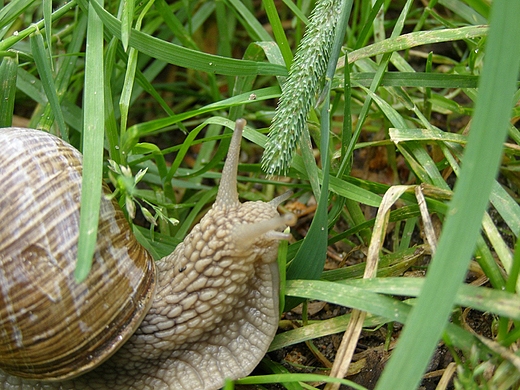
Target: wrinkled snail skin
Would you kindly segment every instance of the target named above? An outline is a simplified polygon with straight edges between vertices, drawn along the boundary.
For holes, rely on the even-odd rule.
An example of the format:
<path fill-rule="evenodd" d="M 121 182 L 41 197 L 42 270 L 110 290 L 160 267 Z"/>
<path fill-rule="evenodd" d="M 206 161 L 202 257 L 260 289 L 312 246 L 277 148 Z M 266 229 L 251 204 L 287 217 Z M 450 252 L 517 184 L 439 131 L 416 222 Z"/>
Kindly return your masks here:
<path fill-rule="evenodd" d="M 294 215 L 279 216 L 276 206 L 285 199 L 281 197 L 270 202 L 239 202 L 236 186 L 236 176 L 241 136 L 246 121 L 238 119 L 224 168 L 216 201 L 210 210 L 172 254 L 156 262 L 157 282 L 150 308 L 137 329 L 112 357 L 91 371 L 75 378 L 51 382 L 46 382 L 23 379 L 0 371 L 0 389 L 167 389 L 204 390 L 219 389 L 227 378 L 233 379 L 248 375 L 263 357 L 275 334 L 278 323 L 278 270 L 276 262 L 278 242 L 289 237 L 279 231 L 294 223 Z M 0 306 L 0 327 L 4 321 Z M 0 261 L 5 256 L 0 253 Z"/>

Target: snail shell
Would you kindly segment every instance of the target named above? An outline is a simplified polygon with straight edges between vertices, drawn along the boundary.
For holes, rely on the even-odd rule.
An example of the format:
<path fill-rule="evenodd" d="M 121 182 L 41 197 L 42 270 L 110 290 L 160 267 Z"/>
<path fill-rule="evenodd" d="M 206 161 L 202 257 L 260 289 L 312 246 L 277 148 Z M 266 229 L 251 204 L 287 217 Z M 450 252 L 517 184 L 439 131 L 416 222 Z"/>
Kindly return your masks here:
<path fill-rule="evenodd" d="M 3 224 L 0 230 L 0 296 L 0 389 L 163 389 L 208 390 L 221 388 L 225 379 L 248 375 L 264 355 L 275 334 L 278 323 L 278 270 L 276 262 L 278 241 L 290 237 L 278 230 L 295 223 L 294 215 L 278 215 L 277 206 L 287 197 L 283 196 L 268 202 L 239 202 L 236 186 L 238 159 L 244 120 L 238 120 L 224 168 L 216 201 L 210 210 L 172 254 L 156 262 L 157 276 L 151 258 L 135 241 L 117 205 L 103 199 L 98 237 L 101 246 L 96 252 L 91 273 L 85 282 L 78 284 L 73 279 L 79 221 L 78 209 L 81 180 L 81 155 L 58 138 L 33 130 L 17 129 L 0 129 L 0 144 L 9 146 L 9 151 L 0 150 L 0 183 L 6 186 L 0 196 L 0 213 Z M 109 235 L 126 244 L 101 244 Z M 52 199 L 49 206 L 38 206 L 47 199 Z"/>
<path fill-rule="evenodd" d="M 131 336 L 146 314 L 151 304 L 155 286 L 154 264 L 150 256 L 129 233 L 130 229 L 121 210 L 102 196 L 97 248 L 94 256 L 92 272 L 84 282 L 77 284 L 73 275 L 76 261 L 79 219 L 79 202 L 81 191 L 82 157 L 80 153 L 58 138 L 40 131 L 18 128 L 0 129 L 0 180 L 2 187 L 0 198 L 0 259 L 1 263 L 0 286 L 0 368 L 13 375 L 37 379 L 62 379 L 72 377 L 90 369 L 111 355 Z M 111 285 L 109 293 L 105 288 Z"/>

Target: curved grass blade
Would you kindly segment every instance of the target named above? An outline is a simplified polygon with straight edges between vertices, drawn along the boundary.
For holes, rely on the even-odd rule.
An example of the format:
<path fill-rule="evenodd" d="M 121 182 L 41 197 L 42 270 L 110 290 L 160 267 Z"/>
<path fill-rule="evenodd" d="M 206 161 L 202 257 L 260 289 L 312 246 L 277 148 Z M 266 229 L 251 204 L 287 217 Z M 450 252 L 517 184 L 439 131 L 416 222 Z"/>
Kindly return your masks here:
<path fill-rule="evenodd" d="M 167 42 L 136 30 L 132 30 L 129 41 L 129 46 L 133 47 L 139 51 L 152 57 L 182 67 L 217 74 L 236 76 L 259 75 L 286 75 L 287 71 L 283 66 L 262 62 L 257 62 L 240 60 L 204 53 Z M 121 40 L 121 22 L 111 15 L 98 4 L 92 1 L 92 5 L 95 11 L 99 16 L 107 30 Z"/>
<path fill-rule="evenodd" d="M 461 306 L 471 308 L 483 312 L 487 312 L 507 317 L 511 319 L 520 320 L 520 307 L 518 304 L 518 296 L 514 293 L 496 289 L 462 284 L 459 287 L 455 295 L 454 303 Z M 369 291 L 389 295 L 393 295 L 409 297 L 415 297 L 419 296 L 426 280 L 422 278 L 388 278 L 362 279 L 357 279 L 338 281 L 338 283 L 363 288 Z"/>
<path fill-rule="evenodd" d="M 448 29 L 429 31 L 421 31 L 395 36 L 349 53 L 348 58 L 349 64 L 361 59 L 392 52 L 409 49 L 417 46 L 435 43 L 460 40 L 481 37 L 488 34 L 488 25 L 481 25 L 477 26 L 468 26 L 452 29 Z M 345 57 L 338 62 L 338 68 L 344 67 Z"/>
<path fill-rule="evenodd" d="M 243 23 L 244 27 L 248 30 L 249 35 L 256 41 L 272 41 L 272 39 L 265 29 L 255 16 L 251 12 L 242 1 L 236 0 L 227 0 L 227 4 L 228 3 L 233 6 L 233 7 L 243 19 Z"/>

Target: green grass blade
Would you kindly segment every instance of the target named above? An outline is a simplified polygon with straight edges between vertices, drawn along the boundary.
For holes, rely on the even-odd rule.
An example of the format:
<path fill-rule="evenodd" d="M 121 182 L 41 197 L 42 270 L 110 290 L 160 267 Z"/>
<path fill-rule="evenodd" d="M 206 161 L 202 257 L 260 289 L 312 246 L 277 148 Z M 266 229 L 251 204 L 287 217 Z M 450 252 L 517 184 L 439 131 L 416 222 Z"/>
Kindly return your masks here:
<path fill-rule="evenodd" d="M 40 32 L 36 31 L 31 37 L 30 41 L 31 43 L 31 49 L 42 84 L 53 113 L 56 119 L 62 138 L 67 141 L 68 139 L 68 132 L 63 115 L 60 104 L 55 83 L 53 78 L 51 61 L 45 50 L 43 38 Z"/>
<path fill-rule="evenodd" d="M 430 73 L 408 72 L 385 72 L 379 86 L 410 87 L 452 88 L 477 88 L 478 76 L 459 74 L 440 74 Z M 366 87 L 370 86 L 376 73 L 368 72 L 358 72 L 350 75 L 351 81 L 359 85 Z M 335 78 L 333 86 L 338 89 L 343 82 L 340 78 Z"/>
<path fill-rule="evenodd" d="M 411 307 L 407 304 L 397 301 L 393 298 L 376 293 L 363 288 L 351 285 L 348 286 L 343 284 L 317 280 L 288 280 L 286 284 L 286 293 L 290 296 L 295 296 L 315 300 L 321 300 L 332 303 L 378 315 L 384 317 L 388 320 L 396 321 L 404 323 L 408 320 Z"/>
<path fill-rule="evenodd" d="M 168 117 L 155 120 L 130 127 L 126 135 L 127 140 L 123 140 L 123 151 L 129 151 L 137 141 L 138 137 L 185 120 L 202 114 L 232 107 L 238 105 L 247 104 L 264 99 L 274 98 L 280 95 L 279 88 L 275 86 L 259 90 L 255 90 L 217 102 L 208 105 L 195 110 L 185 112 Z M 254 93 L 258 98 L 254 101 L 250 100 L 250 93 Z"/>
<path fill-rule="evenodd" d="M 513 197 L 497 182 L 495 180 L 492 196 L 490 200 L 493 205 L 501 215 L 505 222 L 518 238 L 520 234 L 520 207 Z"/>
<path fill-rule="evenodd" d="M 441 4 L 455 13 L 455 14 L 464 19 L 468 22 L 474 24 L 486 24 L 488 20 L 486 18 L 489 11 L 489 4 L 485 7 L 479 7 L 481 14 L 477 12 L 477 8 L 474 9 L 471 7 L 458 0 L 439 0 L 439 4 Z M 474 3 L 474 1 L 470 0 L 465 2 L 470 2 Z M 482 16 L 485 15 L 486 17 Z"/>
<path fill-rule="evenodd" d="M 485 36 L 488 31 L 488 27 L 484 25 L 480 26 L 467 26 L 458 28 L 429 31 L 424 31 L 414 32 L 407 34 L 399 35 L 354 51 L 348 54 L 348 60 L 350 64 L 361 59 L 392 52 L 409 49 L 413 47 L 435 43 L 460 40 Z M 343 66 L 344 61 L 339 61 L 338 67 Z"/>
<path fill-rule="evenodd" d="M 285 5 L 292 11 L 297 18 L 301 20 L 304 24 L 308 24 L 309 22 L 308 18 L 305 15 L 291 0 L 282 0 Z"/>
<path fill-rule="evenodd" d="M 235 76 L 258 75 L 286 75 L 288 70 L 283 66 L 261 62 L 240 60 L 204 53 L 170 43 L 138 31 L 132 30 L 129 43 L 130 46 L 135 48 L 139 51 L 153 58 L 159 59 L 178 66 L 210 73 Z M 95 2 L 92 5 L 98 15 L 109 32 L 120 39 L 121 37 L 121 23 Z"/>
<path fill-rule="evenodd" d="M 309 340 L 342 332 L 345 330 L 351 317 L 350 313 L 340 316 L 334 317 L 330 319 L 324 320 L 302 327 L 287 331 L 282 333 L 278 333 L 275 337 L 269 348 L 268 352 L 270 352 Z M 374 327 L 385 323 L 387 320 L 380 316 L 376 316 L 368 314 L 364 323 L 364 327 Z"/>
<path fill-rule="evenodd" d="M 181 22 L 177 17 L 172 11 L 168 5 L 165 0 L 158 0 L 153 2 L 154 6 L 161 15 L 164 21 L 175 37 L 177 39 L 185 46 L 194 49 L 198 49 L 197 45 Z"/>
<path fill-rule="evenodd" d="M 52 30 L 52 0 L 44 0 L 43 3 L 44 25 L 45 27 L 45 35 L 47 47 L 47 52 L 48 58 L 52 58 L 52 46 L 51 42 Z M 52 67 L 52 61 L 51 64 Z"/>
<path fill-rule="evenodd" d="M 364 46 L 368 40 L 369 34 L 373 28 L 373 22 L 376 17 L 379 12 L 380 14 L 380 9 L 384 2 L 384 0 L 377 0 L 373 5 L 370 13 L 361 32 L 359 34 L 354 49 L 358 49 Z"/>
<path fill-rule="evenodd" d="M 128 60 L 125 74 L 125 78 L 124 83 L 119 102 L 120 113 L 121 119 L 121 123 L 120 127 L 122 137 L 125 132 L 127 125 L 128 114 L 133 87 L 135 79 L 136 66 L 137 66 L 138 51 L 131 47 L 128 54 Z"/>
<path fill-rule="evenodd" d="M 273 29 L 273 34 L 282 54 L 287 69 L 289 69 L 293 58 L 290 46 L 286 36 L 275 5 L 273 0 L 262 0 L 270 23 Z"/>
<path fill-rule="evenodd" d="M 0 78 L 1 82 L 0 101 L 0 127 L 10 127 L 12 124 L 12 120 L 14 109 L 18 63 L 18 55 L 11 53 L 13 55 L 5 56 L 0 65 Z"/>
<path fill-rule="evenodd" d="M 329 170 L 328 148 L 329 127 L 328 114 L 322 117 L 322 154 L 324 163 L 321 189 L 321 193 L 315 215 L 312 221 L 306 236 L 300 248 L 295 257 L 289 265 L 286 274 L 287 279 L 318 279 L 323 271 L 326 255 L 328 228 L 328 215 L 327 211 L 328 203 Z M 286 300 L 286 305 L 285 310 L 288 310 L 302 301 L 289 297 Z M 329 107 L 327 102 L 324 107 Z"/>
<path fill-rule="evenodd" d="M 366 388 L 351 381 L 346 379 L 341 379 L 324 376 L 318 374 L 296 373 L 297 374 L 292 373 L 290 374 L 281 374 L 258 376 L 251 376 L 235 381 L 239 384 L 283 384 L 286 382 L 295 382 L 297 381 L 301 382 L 306 381 L 311 382 L 315 382 L 336 383 L 345 385 L 355 390 L 367 390 Z"/>
<path fill-rule="evenodd" d="M 288 379 L 290 376 L 295 377 L 291 373 L 287 367 L 278 362 L 275 362 L 267 358 L 263 358 L 261 362 L 260 367 L 266 371 L 272 374 L 277 375 L 282 375 L 286 374 Z M 304 389 L 301 383 L 295 382 L 289 382 L 288 380 L 283 382 L 277 382 L 283 385 L 286 390 L 302 390 Z M 272 379 L 272 376 L 269 377 Z"/>
<path fill-rule="evenodd" d="M 361 310 L 374 314 L 385 317 L 389 320 L 395 319 L 401 321 L 411 320 L 407 318 L 408 308 L 396 318 L 393 309 L 397 302 L 389 296 L 418 297 L 425 283 L 424 278 L 397 278 L 387 277 L 385 278 L 359 279 L 342 280 L 337 282 L 321 281 L 309 281 L 299 280 L 287 281 L 287 291 L 289 295 L 305 296 L 310 299 L 318 299 Z M 471 308 L 483 312 L 489 312 L 516 320 L 520 320 L 520 309 L 517 295 L 511 292 L 476 286 L 461 284 L 455 292 L 453 301 L 458 305 Z"/>
<path fill-rule="evenodd" d="M 123 8 L 121 20 L 121 40 L 124 50 L 127 51 L 129 42 L 129 39 L 132 28 L 134 13 L 134 4 L 135 6 L 134 0 L 123 0 Z"/>
<path fill-rule="evenodd" d="M 448 189 L 448 187 L 430 155 L 426 151 L 422 145 L 418 142 L 414 141 L 402 143 L 391 138 L 395 143 L 397 147 L 405 157 L 417 176 L 422 181 L 431 184 L 433 184 L 442 189 Z M 369 94 L 386 116 L 393 124 L 395 126 L 400 126 L 404 125 L 404 120 L 394 108 L 383 99 L 382 99 L 377 95 L 368 90 L 365 91 Z M 390 134 L 392 137 L 393 129 L 390 129 Z"/>
<path fill-rule="evenodd" d="M 84 43 L 86 31 L 87 19 L 87 14 L 81 14 L 78 17 L 70 42 L 67 47 L 67 57 L 62 61 L 57 62 L 57 73 L 54 80 L 56 91 L 58 97 L 65 122 L 77 130 L 81 130 L 81 122 L 77 125 L 71 125 L 70 120 L 70 115 L 68 115 L 68 109 L 74 104 L 68 99 L 69 95 L 69 89 L 75 76 L 77 71 L 76 67 L 78 56 Z M 54 121 L 53 110 L 53 106 L 46 103 L 43 111 L 42 118 L 39 122 L 43 128 L 50 128 Z M 79 111 L 79 107 L 73 105 Z M 74 95 L 70 97 L 74 100 Z M 74 119 L 78 122 L 81 120 Z"/>
<path fill-rule="evenodd" d="M 289 296 L 295 296 L 315 300 L 320 300 L 372 313 L 385 318 L 389 321 L 396 321 L 405 324 L 411 321 L 410 317 L 412 309 L 411 305 L 389 297 L 353 285 L 349 286 L 338 283 L 332 283 L 323 281 L 311 280 L 292 280 L 287 282 L 286 291 Z M 468 351 L 475 346 L 476 339 L 473 335 L 452 324 L 448 324 L 445 330 L 447 334 L 455 345 L 463 350 Z M 399 371 L 400 374 L 396 377 L 395 372 L 392 373 L 396 381 L 407 377 L 408 371 Z M 401 386 L 403 382 L 399 382 L 401 384 L 394 387 L 385 387 L 385 389 L 405 389 Z M 418 374 L 422 377 L 422 372 Z M 419 338 L 414 341 L 418 342 Z"/>
<path fill-rule="evenodd" d="M 486 61 L 482 74 L 472 127 L 462 165 L 461 175 L 457 183 L 449 214 L 439 242 L 438 250 L 433 259 L 423 288 L 395 350 L 378 383 L 376 389 L 416 389 L 424 371 L 446 324 L 457 291 L 465 273 L 478 236 L 484 211 L 486 206 L 497 169 L 511 111 L 511 104 L 503 104 L 511 101 L 516 85 L 516 80 L 520 64 L 520 48 L 515 40 L 510 39 L 520 34 L 520 26 L 515 17 L 520 11 L 520 2 L 498 0 L 493 3 L 491 26 L 486 48 Z"/>
<path fill-rule="evenodd" d="M 28 8 L 32 5 L 30 1 L 22 0 L 14 0 L 3 6 L 0 10 L 0 39 L 2 39 L 4 34 L 9 30 L 6 27 L 10 25 L 14 21 Z M 41 28 L 43 24 L 39 26 Z"/>
<path fill-rule="evenodd" d="M 100 0 L 92 0 L 89 5 L 86 53 L 85 72 L 83 151 L 83 176 L 81 200 L 80 225 L 80 236 L 78 246 L 78 261 L 75 272 L 75 278 L 79 281 L 84 280 L 89 273 L 96 244 L 100 205 L 103 167 L 104 115 L 104 95 L 103 90 L 104 86 L 103 35 L 103 25 L 93 8 L 93 3 Z"/>
<path fill-rule="evenodd" d="M 461 284 L 455 295 L 455 304 L 465 307 L 469 307 L 482 312 L 488 312 L 505 316 L 512 319 L 520 320 L 520 307 L 518 304 L 518 296 L 514 293 L 483 287 Z M 383 294 L 410 297 L 415 297 L 419 295 L 424 284 L 425 280 L 422 278 L 390 278 L 383 278 L 347 280 L 340 283 L 365 289 L 369 291 Z"/>
<path fill-rule="evenodd" d="M 255 15 L 253 15 L 243 2 L 239 0 L 226 0 L 238 13 L 243 19 L 243 23 L 244 27 L 248 30 L 250 36 L 256 41 L 272 41 L 272 38 L 267 32 L 262 25 L 257 19 Z"/>
<path fill-rule="evenodd" d="M 122 134 L 126 131 L 129 105 L 130 107 L 130 101 L 134 84 L 135 76 L 137 65 L 138 52 L 135 48 L 130 48 L 128 56 L 127 67 L 122 91 L 119 103 L 121 114 L 121 124 L 120 129 Z M 153 4 L 153 1 L 148 1 L 139 16 L 136 22 L 135 30 L 140 30 L 143 18 L 146 14 Z M 127 0 L 126 4 L 133 4 L 133 0 Z M 132 8 L 131 10 L 133 16 L 133 6 L 128 5 L 128 8 Z M 128 10 L 124 10 L 124 12 L 131 12 Z M 128 30 L 129 32 L 131 28 L 131 24 Z"/>

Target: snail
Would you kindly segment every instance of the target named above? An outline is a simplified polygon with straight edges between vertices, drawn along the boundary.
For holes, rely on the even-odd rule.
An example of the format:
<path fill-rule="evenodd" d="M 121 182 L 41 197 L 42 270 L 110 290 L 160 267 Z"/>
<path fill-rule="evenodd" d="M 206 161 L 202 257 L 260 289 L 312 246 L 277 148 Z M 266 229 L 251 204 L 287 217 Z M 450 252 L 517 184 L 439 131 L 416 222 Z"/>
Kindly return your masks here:
<path fill-rule="evenodd" d="M 278 215 L 277 206 L 289 197 L 284 195 L 267 202 L 238 202 L 237 174 L 241 135 L 246 122 L 240 118 L 236 123 L 215 202 L 209 211 L 170 255 L 154 263 L 150 255 L 137 243 L 123 214 L 116 203 L 102 196 L 97 247 L 91 272 L 84 282 L 77 283 L 73 276 L 77 250 L 82 164 L 81 153 L 60 139 L 41 131 L 18 128 L 0 129 L 0 182 L 3 187 L 0 197 L 0 389 L 219 389 L 227 378 L 235 379 L 249 374 L 263 357 L 276 332 L 278 321 L 278 270 L 276 261 L 278 242 L 290 238 L 282 229 L 296 222 L 292 214 Z"/>

